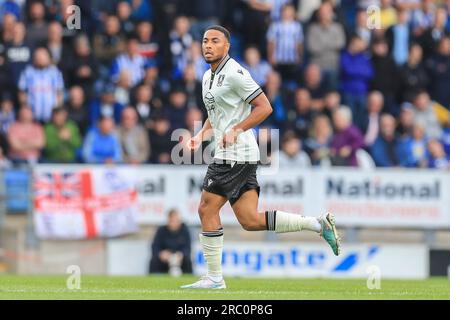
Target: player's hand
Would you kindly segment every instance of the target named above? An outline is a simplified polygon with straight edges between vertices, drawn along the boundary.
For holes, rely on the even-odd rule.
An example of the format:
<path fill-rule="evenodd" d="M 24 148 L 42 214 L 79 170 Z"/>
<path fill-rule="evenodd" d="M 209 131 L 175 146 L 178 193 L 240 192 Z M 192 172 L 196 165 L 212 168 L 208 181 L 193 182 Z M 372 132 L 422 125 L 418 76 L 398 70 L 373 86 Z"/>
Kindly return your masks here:
<path fill-rule="evenodd" d="M 226 148 L 230 146 L 231 146 L 237 142 L 238 136 L 240 134 L 241 130 L 232 129 L 228 131 L 219 142 L 219 146 L 222 148 Z"/>
<path fill-rule="evenodd" d="M 196 152 L 202 143 L 202 139 L 201 136 L 197 135 L 188 140 L 187 144 L 187 148 L 192 151 Z"/>

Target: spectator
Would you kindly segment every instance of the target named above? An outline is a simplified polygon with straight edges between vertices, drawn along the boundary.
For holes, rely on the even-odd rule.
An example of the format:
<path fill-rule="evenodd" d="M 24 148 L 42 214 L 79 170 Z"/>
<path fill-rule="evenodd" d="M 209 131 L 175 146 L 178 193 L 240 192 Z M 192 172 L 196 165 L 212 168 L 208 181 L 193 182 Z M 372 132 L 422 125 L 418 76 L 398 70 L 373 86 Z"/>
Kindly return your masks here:
<path fill-rule="evenodd" d="M 81 136 L 84 136 L 87 130 L 89 121 L 88 114 L 87 106 L 85 102 L 85 97 L 84 92 L 80 86 L 74 86 L 69 89 L 67 104 L 66 102 L 65 107 L 68 113 L 68 119 L 74 122 L 78 128 L 80 132 Z"/>
<path fill-rule="evenodd" d="M 139 54 L 150 61 L 156 60 L 158 54 L 159 48 L 158 41 L 153 31 L 153 25 L 148 21 L 142 21 L 137 24 L 136 31 L 137 36 L 139 44 L 138 45 L 139 49 Z"/>
<path fill-rule="evenodd" d="M 372 64 L 374 72 L 374 76 L 371 81 L 371 89 L 374 90 L 380 91 L 384 98 L 385 111 L 390 113 L 395 116 L 398 116 L 399 111 L 396 102 L 396 97 L 398 82 L 398 75 L 397 66 L 393 58 L 389 54 L 387 42 L 383 39 L 378 39 L 373 43 L 372 50 Z"/>
<path fill-rule="evenodd" d="M 272 66 L 277 69 L 285 80 L 295 80 L 297 77 L 298 66 L 301 65 L 301 58 L 303 50 L 303 46 L 304 38 L 301 23 L 295 20 L 295 8 L 291 5 L 285 5 L 282 10 L 282 17 L 281 21 L 272 23 L 269 28 L 267 35 L 268 48 L 267 46 L 268 59 Z"/>
<path fill-rule="evenodd" d="M 189 59 L 189 49 L 193 42 L 193 37 L 189 32 L 190 26 L 190 22 L 186 16 L 180 16 L 175 19 L 173 29 L 169 32 L 170 44 L 170 50 L 172 57 L 172 78 L 177 79 L 181 77 L 183 73 L 183 70 L 187 64 Z"/>
<path fill-rule="evenodd" d="M 324 107 L 322 110 L 321 114 L 326 115 L 331 122 L 332 119 L 332 115 L 336 109 L 337 110 L 341 105 L 341 96 L 338 91 L 330 90 L 332 91 L 327 92 L 324 98 Z"/>
<path fill-rule="evenodd" d="M 320 115 L 314 118 L 311 134 L 309 138 L 305 142 L 305 149 L 308 153 L 311 159 L 313 165 L 322 166 L 328 166 L 331 164 L 330 153 L 330 147 L 333 133 L 329 118 L 324 115 Z"/>
<path fill-rule="evenodd" d="M 409 45 L 411 41 L 412 36 L 410 35 L 409 22 L 409 12 L 403 9 L 399 9 L 398 14 L 398 23 L 389 28 L 386 33 L 386 36 L 389 47 L 389 50 L 397 66 L 400 66 L 407 62 L 408 56 Z"/>
<path fill-rule="evenodd" d="M 367 119 L 364 132 L 365 132 L 364 141 L 366 146 L 369 147 L 373 144 L 379 135 L 379 129 L 380 131 L 379 125 L 381 121 L 381 112 L 383 108 L 384 102 L 384 98 L 381 92 L 377 91 L 372 91 L 368 96 L 367 100 L 368 110 L 368 119 Z M 390 120 L 384 120 L 387 122 Z"/>
<path fill-rule="evenodd" d="M 187 110 L 187 96 L 183 89 L 179 88 L 174 88 L 169 96 L 169 105 L 167 106 L 168 114 L 171 125 L 171 129 L 174 130 L 180 128 L 185 128 L 186 124 L 185 125 L 185 121 Z"/>
<path fill-rule="evenodd" d="M 87 163 L 109 164 L 122 162 L 122 155 L 120 142 L 117 136 L 114 132 L 114 121 L 111 117 L 103 116 L 98 120 L 98 126 L 91 129 L 86 136 L 83 146 L 82 152 L 84 160 Z"/>
<path fill-rule="evenodd" d="M 356 19 L 356 26 L 354 31 L 356 35 L 358 35 L 365 42 L 367 47 L 369 46 L 373 37 L 372 32 L 368 27 L 368 18 L 367 11 L 365 10 L 360 10 L 357 12 Z"/>
<path fill-rule="evenodd" d="M 435 9 L 435 4 L 434 6 L 433 0 L 422 0 L 422 4 L 420 8 L 417 9 L 412 12 L 411 21 L 411 27 L 415 38 L 419 38 L 427 29 L 433 25 Z"/>
<path fill-rule="evenodd" d="M 426 91 L 422 91 L 415 97 L 414 102 L 414 110 L 413 108 L 414 116 L 414 121 L 416 122 L 420 121 L 426 129 L 427 137 L 432 138 L 439 139 L 442 134 L 442 129 L 438 121 L 436 114 L 434 110 L 434 103 L 430 99 L 429 95 Z"/>
<path fill-rule="evenodd" d="M 134 105 L 138 115 L 139 123 L 145 127 L 145 128 L 150 129 L 151 127 L 152 120 L 151 120 L 154 115 L 155 110 L 153 98 L 153 91 L 151 87 L 143 84 L 139 86 L 135 92 L 135 100 Z M 159 100 L 157 103 L 162 104 Z"/>
<path fill-rule="evenodd" d="M 41 151 L 45 144 L 45 137 L 43 129 L 41 125 L 34 122 L 32 109 L 28 106 L 24 106 L 19 109 L 17 121 L 11 125 L 8 131 L 9 157 L 14 163 L 28 163 L 33 164 L 37 162 L 41 155 Z"/>
<path fill-rule="evenodd" d="M 130 3 L 126 1 L 120 1 L 117 5 L 116 10 L 116 14 L 119 19 L 120 23 L 120 29 L 122 34 L 129 34 L 134 31 L 135 27 L 134 23 L 131 19 L 132 9 Z"/>
<path fill-rule="evenodd" d="M 438 8 L 435 13 L 433 25 L 427 29 L 425 31 L 418 40 L 422 47 L 424 52 L 425 59 L 427 59 L 432 56 L 432 55 L 436 50 L 442 38 L 450 35 L 446 29 L 447 17 L 447 11 L 443 8 Z"/>
<path fill-rule="evenodd" d="M 53 109 L 51 123 L 45 124 L 45 135 L 46 143 L 44 151 L 45 159 L 47 162 L 68 163 L 76 162 L 76 153 L 81 144 L 81 137 L 78 128 L 74 122 L 68 119 L 68 114 L 66 110 L 61 107 Z"/>
<path fill-rule="evenodd" d="M 295 109 L 291 111 L 288 116 L 288 120 L 290 121 L 290 126 L 295 132 L 299 137 L 299 138 L 303 140 L 307 138 L 309 131 L 309 127 L 312 121 L 314 115 L 311 104 L 311 97 L 309 91 L 305 89 L 301 88 L 296 90 L 295 95 Z"/>
<path fill-rule="evenodd" d="M 275 126 L 281 130 L 285 130 L 285 123 L 287 119 L 287 111 L 286 98 L 287 94 L 286 90 L 282 88 L 281 81 L 281 77 L 279 73 L 275 71 L 271 71 L 267 76 L 266 83 L 264 91 L 271 104 L 273 111 L 271 115 L 262 123 L 270 126 Z"/>
<path fill-rule="evenodd" d="M 15 25 L 17 22 L 16 16 L 12 14 L 8 13 L 4 15 L 2 29 L 1 27 L 0 33 L 1 31 L 1 39 L 3 43 L 9 43 L 13 41 L 14 37 L 14 29 Z"/>
<path fill-rule="evenodd" d="M 6 136 L 8 131 L 11 126 L 15 121 L 15 117 L 14 104 L 12 100 L 8 95 L 4 95 L 0 105 L 0 135 Z M 4 147 L 2 151 L 6 151 Z"/>
<path fill-rule="evenodd" d="M 355 124 L 360 128 L 362 128 L 364 119 L 367 115 L 366 102 L 366 97 L 369 86 L 369 82 L 372 78 L 374 74 L 372 66 L 368 57 L 365 51 L 366 49 L 364 41 L 357 36 L 353 36 L 347 49 L 342 53 L 340 65 L 341 67 L 341 91 L 342 89 L 344 103 L 350 107 L 353 115 Z"/>
<path fill-rule="evenodd" d="M 200 80 L 197 80 L 194 67 L 192 64 L 188 64 L 184 69 L 182 78 L 177 81 L 175 81 L 172 87 L 181 87 L 185 90 L 187 97 L 187 105 L 189 108 L 191 107 L 203 105 L 202 90 L 202 84 Z"/>
<path fill-rule="evenodd" d="M 394 116 L 387 114 L 385 114 L 380 117 L 380 132 L 374 143 L 370 148 L 370 152 L 376 165 L 379 167 L 389 167 L 406 166 L 408 158 L 405 155 L 404 145 L 401 142 L 395 135 L 396 122 Z"/>
<path fill-rule="evenodd" d="M 339 64 L 339 53 L 345 44 L 345 35 L 343 27 L 338 23 L 333 21 L 333 9 L 332 5 L 325 1 L 320 7 L 318 13 L 318 22 L 312 23 L 308 29 L 306 43 L 307 48 L 308 48 L 312 63 L 319 65 L 323 73 L 325 82 L 328 88 L 335 89 L 337 86 L 337 80 Z"/>
<path fill-rule="evenodd" d="M 50 53 L 51 58 L 54 64 L 59 66 L 66 60 L 62 58 L 68 53 L 65 44 L 64 46 L 63 37 L 63 29 L 60 23 L 56 21 L 51 21 L 48 26 L 48 35 L 46 43 L 46 47 L 47 47 Z"/>
<path fill-rule="evenodd" d="M 45 41 L 47 39 L 48 25 L 45 19 L 45 8 L 43 3 L 38 1 L 32 1 L 29 7 L 29 20 L 27 24 L 27 35 L 26 40 L 35 45 L 42 45 Z"/>
<path fill-rule="evenodd" d="M 153 239 L 151 247 L 152 251 L 152 254 L 149 267 L 149 273 L 165 273 L 169 272 L 172 276 L 178 276 L 182 273 L 192 274 L 191 249 L 191 240 L 188 228 L 182 221 L 180 215 L 177 210 L 171 209 L 168 214 L 168 220 L 166 225 L 159 227 Z"/>
<path fill-rule="evenodd" d="M 324 97 L 326 93 L 327 89 L 324 84 L 322 80 L 321 70 L 319 66 L 315 64 L 310 64 L 305 68 L 302 85 L 310 92 L 312 100 L 311 105 L 313 110 L 320 112 L 322 111 L 324 104 Z"/>
<path fill-rule="evenodd" d="M 94 84 L 98 77 L 98 63 L 94 55 L 92 54 L 89 40 L 86 35 L 80 35 L 74 38 L 73 46 L 74 52 L 73 56 L 70 58 L 70 62 L 66 64 L 66 70 L 65 75 L 66 83 L 70 86 L 78 85 L 82 87 L 88 100 L 90 100 L 94 95 Z"/>
<path fill-rule="evenodd" d="M 128 0 L 128 1 L 131 5 L 131 13 L 130 18 L 134 21 L 149 21 L 153 19 L 153 10 L 152 3 L 151 1 L 141 0 Z"/>
<path fill-rule="evenodd" d="M 422 168 L 426 167 L 428 162 L 427 139 L 425 135 L 425 128 L 423 124 L 418 122 L 413 125 L 411 139 L 407 140 L 409 152 L 410 153 L 411 161 L 412 166 Z"/>
<path fill-rule="evenodd" d="M 34 52 L 32 65 L 28 65 L 22 73 L 19 80 L 20 100 L 21 104 L 29 104 L 33 110 L 34 118 L 39 121 L 46 122 L 50 119 L 52 109 L 57 106 L 61 106 L 63 101 L 63 94 L 64 84 L 62 75 L 58 68 L 52 64 L 49 53 L 46 48 L 40 47 Z"/>
<path fill-rule="evenodd" d="M 352 124 L 352 117 L 351 110 L 347 107 L 342 107 L 333 112 L 333 122 L 335 130 L 331 143 L 331 156 L 332 164 L 338 166 L 350 166 L 357 167 L 356 151 L 364 146 L 364 139 L 359 129 Z"/>
<path fill-rule="evenodd" d="M 6 45 L 5 54 L 9 70 L 11 73 L 12 81 L 15 87 L 17 87 L 19 80 L 20 75 L 25 68 L 27 64 L 31 63 L 32 48 L 30 44 L 25 41 L 26 29 L 24 24 L 20 22 L 17 22 L 14 27 L 14 34 L 12 43 Z"/>
<path fill-rule="evenodd" d="M 116 85 L 114 89 L 114 100 L 118 103 L 123 106 L 128 105 L 130 101 L 131 81 L 132 76 L 128 70 L 124 70 L 119 74 L 118 79 Z"/>
<path fill-rule="evenodd" d="M 402 101 L 412 102 L 415 96 L 421 91 L 425 90 L 428 85 L 429 81 L 429 77 L 425 68 L 422 62 L 423 52 L 421 46 L 417 44 L 413 44 L 409 50 L 409 54 L 407 63 L 400 68 L 399 73 L 399 96 Z"/>
<path fill-rule="evenodd" d="M 429 158 L 428 163 L 428 167 L 431 168 L 446 169 L 450 169 L 450 156 L 445 153 L 443 146 L 438 140 L 437 140 L 432 139 L 428 141 Z"/>
<path fill-rule="evenodd" d="M 247 69 L 252 77 L 258 85 L 263 86 L 266 84 L 266 80 L 268 75 L 272 70 L 270 64 L 266 61 L 261 59 L 260 53 L 257 47 L 253 46 L 248 46 L 244 53 L 244 62 L 242 66 Z"/>
<path fill-rule="evenodd" d="M 101 65 L 109 67 L 112 63 L 115 57 L 125 50 L 125 40 L 123 36 L 120 32 L 120 23 L 118 17 L 113 15 L 108 15 L 105 20 L 104 27 L 104 31 L 100 33 L 96 33 L 94 37 L 94 46 L 93 44 L 94 52 L 96 57 L 99 61 Z"/>
<path fill-rule="evenodd" d="M 150 139 L 152 154 L 151 152 L 150 163 L 171 163 L 171 154 L 172 148 L 175 144 L 175 142 L 171 141 L 170 124 L 169 120 L 162 116 L 158 116 L 160 117 L 155 118 L 153 127 L 149 131 Z"/>
<path fill-rule="evenodd" d="M 427 67 L 431 78 L 430 89 L 431 96 L 434 100 L 438 102 L 450 110 L 450 96 L 449 92 L 450 84 L 450 36 L 446 36 L 440 40 L 438 49 L 435 55 L 427 61 Z"/>
<path fill-rule="evenodd" d="M 122 111 L 124 107 L 123 105 L 115 101 L 115 88 L 111 85 L 107 85 L 102 93 L 100 98 L 93 100 L 90 106 L 90 125 L 95 125 L 100 117 L 112 117 L 117 125 L 119 124 Z"/>
<path fill-rule="evenodd" d="M 150 152 L 149 147 L 150 147 L 147 132 L 138 122 L 138 117 L 135 109 L 131 107 L 127 107 L 122 112 L 122 119 L 121 124 L 118 129 L 118 134 L 122 149 L 123 158 L 125 163 L 134 164 L 140 164 L 148 161 Z"/>
<path fill-rule="evenodd" d="M 282 142 L 281 149 L 277 154 L 272 156 L 272 161 L 278 161 L 280 167 L 290 167 L 288 168 L 297 167 L 307 167 L 311 166 L 311 161 L 307 153 L 302 150 L 302 143 L 300 139 L 296 136 L 295 132 L 291 131 L 286 131 L 282 138 Z"/>
<path fill-rule="evenodd" d="M 131 77 L 131 86 L 133 87 L 143 80 L 145 72 L 145 69 L 149 67 L 149 63 L 148 59 L 140 55 L 139 50 L 139 46 L 138 39 L 134 36 L 130 36 L 127 41 L 126 52 L 118 56 L 114 61 L 112 66 L 111 75 L 114 82 L 117 83 L 119 79 L 119 75 L 124 71 L 129 72 Z"/>

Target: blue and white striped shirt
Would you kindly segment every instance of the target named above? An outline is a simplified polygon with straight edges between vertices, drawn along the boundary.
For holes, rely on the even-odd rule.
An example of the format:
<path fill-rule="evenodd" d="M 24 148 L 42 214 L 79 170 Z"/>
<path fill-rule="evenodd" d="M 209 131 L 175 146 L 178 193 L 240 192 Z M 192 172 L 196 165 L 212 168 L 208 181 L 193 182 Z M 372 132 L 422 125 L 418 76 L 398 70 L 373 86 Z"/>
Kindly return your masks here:
<path fill-rule="evenodd" d="M 272 22 L 275 22 L 281 20 L 281 12 L 284 5 L 288 4 L 292 4 L 292 0 L 272 0 L 271 19 Z"/>
<path fill-rule="evenodd" d="M 145 70 L 150 64 L 149 59 L 142 56 L 138 55 L 131 57 L 127 54 L 121 54 L 114 60 L 111 71 L 112 79 L 115 83 L 118 81 L 120 73 L 123 71 L 128 71 L 131 83 L 131 86 L 135 86 L 144 78 Z"/>
<path fill-rule="evenodd" d="M 273 42 L 275 46 L 275 60 L 277 64 L 289 64 L 296 63 L 296 59 L 298 55 L 297 50 L 298 45 L 303 43 L 304 39 L 303 33 L 303 29 L 301 23 L 297 21 L 293 21 L 289 22 L 280 21 L 271 24 L 268 31 L 267 36 L 267 40 Z"/>
<path fill-rule="evenodd" d="M 50 120 L 52 110 L 57 104 L 57 97 L 58 91 L 64 90 L 64 84 L 62 74 L 56 66 L 52 65 L 46 68 L 42 69 L 35 68 L 33 65 L 28 65 L 21 74 L 18 86 L 21 91 L 25 91 L 27 94 L 27 102 L 32 108 L 35 120 L 46 122 Z"/>

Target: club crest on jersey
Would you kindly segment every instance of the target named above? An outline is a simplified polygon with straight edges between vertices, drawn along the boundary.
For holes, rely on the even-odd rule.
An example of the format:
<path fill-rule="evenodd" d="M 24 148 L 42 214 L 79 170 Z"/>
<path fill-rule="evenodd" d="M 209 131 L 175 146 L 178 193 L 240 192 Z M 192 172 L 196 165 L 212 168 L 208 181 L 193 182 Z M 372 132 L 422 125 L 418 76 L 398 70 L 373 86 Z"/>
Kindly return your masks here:
<path fill-rule="evenodd" d="M 242 69 L 238 69 L 237 72 L 237 73 L 241 73 L 239 74 L 244 75 Z"/>
<path fill-rule="evenodd" d="M 217 82 L 217 87 L 221 87 L 223 83 L 225 77 L 224 73 L 223 75 L 220 75 Z"/>
<path fill-rule="evenodd" d="M 213 95 L 209 92 L 207 92 L 204 98 L 205 106 L 208 112 L 211 111 L 213 111 L 215 108 L 215 100 Z"/>

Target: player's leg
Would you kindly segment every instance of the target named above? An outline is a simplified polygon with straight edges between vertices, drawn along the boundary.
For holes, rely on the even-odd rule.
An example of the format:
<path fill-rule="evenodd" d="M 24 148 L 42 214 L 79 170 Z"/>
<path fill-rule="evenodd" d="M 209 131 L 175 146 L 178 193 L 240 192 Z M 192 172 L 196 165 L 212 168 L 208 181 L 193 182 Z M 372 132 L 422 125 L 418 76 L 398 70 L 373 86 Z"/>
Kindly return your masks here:
<path fill-rule="evenodd" d="M 296 214 L 276 210 L 272 211 L 258 212 L 257 208 L 258 202 L 258 194 L 255 188 L 243 193 L 232 205 L 233 210 L 238 220 L 244 229 L 250 231 L 255 231 L 268 230 L 275 231 L 280 233 L 307 230 L 314 231 L 319 233 L 321 229 L 320 221 L 314 217 L 307 217 Z"/>
<path fill-rule="evenodd" d="M 221 263 L 223 247 L 223 228 L 222 228 L 219 214 L 222 207 L 228 200 L 226 197 L 203 190 L 198 211 L 202 226 L 202 231 L 199 235 L 199 238 L 203 251 L 204 258 L 207 266 L 207 275 L 196 282 L 192 284 L 183 286 L 180 288 L 191 289 L 224 289 L 226 286 L 223 280 Z"/>
<path fill-rule="evenodd" d="M 334 218 L 331 214 L 327 214 L 318 218 L 304 216 L 297 214 L 285 212 L 278 210 L 273 210 L 262 212 L 257 212 L 258 194 L 256 189 L 252 189 L 243 193 L 237 200 L 231 199 L 233 210 L 238 220 L 245 230 L 252 231 L 256 231 L 265 230 L 274 231 L 278 233 L 294 232 L 307 230 L 319 233 L 327 242 L 331 247 L 335 255 L 339 255 L 340 251 L 340 240 L 335 225 Z"/>

